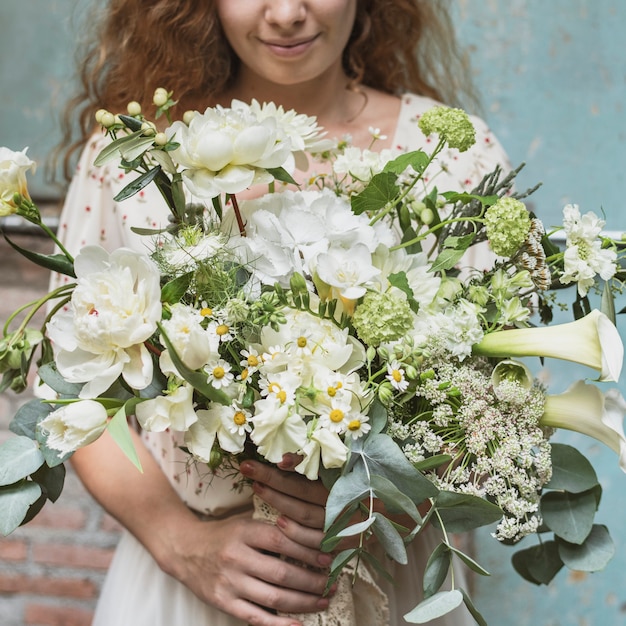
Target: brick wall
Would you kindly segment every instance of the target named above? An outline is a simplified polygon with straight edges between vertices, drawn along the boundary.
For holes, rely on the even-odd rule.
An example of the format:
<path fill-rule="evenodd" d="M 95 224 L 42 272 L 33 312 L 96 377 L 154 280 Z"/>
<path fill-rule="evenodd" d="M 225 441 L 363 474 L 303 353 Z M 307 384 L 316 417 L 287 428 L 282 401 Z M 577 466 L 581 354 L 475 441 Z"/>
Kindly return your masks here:
<path fill-rule="evenodd" d="M 119 536 L 119 525 L 100 508 L 86 492 L 69 466 L 64 492 L 55 504 L 47 503 L 39 516 L 7 537 L 0 537 L 0 626 L 89 626 L 93 608 Z M 0 240 L 0 319 L 2 326 L 10 313 L 19 306 L 45 293 L 47 286 L 47 271 L 33 265 L 11 249 L 4 241 Z M 26 393 L 18 395 L 7 393 L 0 395 L 0 443 L 10 436 L 8 425 L 18 406 L 31 397 Z M 47 240 L 25 235 L 12 237 L 21 246 L 47 253 L 51 249 Z"/>

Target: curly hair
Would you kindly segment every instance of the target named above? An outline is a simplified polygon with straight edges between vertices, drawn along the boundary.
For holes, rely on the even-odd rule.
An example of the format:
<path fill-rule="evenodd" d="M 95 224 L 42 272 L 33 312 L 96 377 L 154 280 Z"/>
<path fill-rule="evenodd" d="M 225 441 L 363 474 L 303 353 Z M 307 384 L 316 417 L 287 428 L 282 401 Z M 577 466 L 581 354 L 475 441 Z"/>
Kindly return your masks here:
<path fill-rule="evenodd" d="M 214 0 L 110 0 L 103 5 L 99 3 L 88 17 L 89 28 L 82 28 L 85 43 L 78 48 L 80 86 L 78 93 L 68 102 L 62 122 L 63 133 L 62 148 L 65 179 L 71 178 L 71 156 L 82 147 L 93 130 L 95 110 L 102 108 L 122 112 L 130 100 L 136 100 L 146 109 L 150 108 L 155 87 L 163 86 L 173 91 L 179 103 L 177 107 L 179 114 L 190 108 L 213 105 L 237 74 L 238 60 L 224 36 Z M 352 88 L 364 85 L 393 94 L 411 92 L 429 96 L 451 105 L 459 105 L 465 100 L 471 104 L 476 103 L 465 58 L 459 54 L 447 0 L 357 0 L 357 13 L 353 30 L 344 54 L 343 63 Z M 77 114 L 79 122 L 79 138 L 73 141 Z"/>

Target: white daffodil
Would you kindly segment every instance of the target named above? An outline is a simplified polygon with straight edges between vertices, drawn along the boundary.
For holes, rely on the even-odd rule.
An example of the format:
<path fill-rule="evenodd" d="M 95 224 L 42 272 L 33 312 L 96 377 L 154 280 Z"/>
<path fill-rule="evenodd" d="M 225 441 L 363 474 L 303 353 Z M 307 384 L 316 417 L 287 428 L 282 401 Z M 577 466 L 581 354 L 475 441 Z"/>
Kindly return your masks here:
<path fill-rule="evenodd" d="M 316 270 L 319 277 L 322 281 L 331 287 L 333 291 L 340 297 L 347 300 L 356 300 L 364 295 L 369 282 L 380 273 L 380 270 L 373 266 L 371 253 L 365 245 L 358 243 L 348 249 L 337 247 L 329 248 L 328 252 L 318 255 L 316 262 Z"/>
<path fill-rule="evenodd" d="M 271 463 L 277 463 L 281 461 L 284 454 L 297 452 L 303 448 L 307 440 L 307 425 L 300 415 L 291 411 L 291 407 L 286 404 L 281 404 L 275 398 L 266 398 L 255 402 L 255 413 L 251 420 L 254 426 L 251 435 L 251 439 L 257 446 L 259 453 Z"/>
<path fill-rule="evenodd" d="M 315 480 L 318 478 L 320 458 L 325 468 L 342 468 L 346 461 L 348 453 L 348 449 L 337 433 L 335 433 L 323 427 L 318 427 L 311 434 L 307 442 L 302 449 L 301 453 L 304 457 L 301 463 L 295 467 L 296 471 L 304 475 L 310 480 Z"/>
<path fill-rule="evenodd" d="M 49 448 L 59 451 L 63 455 L 73 452 L 97 439 L 107 426 L 107 414 L 105 409 L 100 403 L 93 400 L 84 400 L 64 405 L 52 412 L 39 422 L 38 427 L 46 437 L 46 442 Z"/>
<path fill-rule="evenodd" d="M 162 325 L 166 335 L 177 354 L 186 366 L 194 370 L 198 369 L 207 364 L 217 350 L 216 341 L 212 341 L 210 333 L 201 326 L 203 317 L 198 310 L 181 303 L 176 303 L 170 309 L 171 315 L 169 319 L 163 320 Z"/>
<path fill-rule="evenodd" d="M 595 385 L 587 384 L 582 381 L 578 381 L 564 393 L 546 396 L 544 413 L 540 421 L 540 425 L 555 428 L 562 428 L 582 433 L 598 440 L 610 447 L 619 455 L 621 469 L 626 473 L 626 438 L 623 427 L 623 421 L 626 410 L 626 403 L 620 393 L 615 388 L 604 394 Z"/>
<path fill-rule="evenodd" d="M 193 389 L 189 384 L 185 384 L 172 391 L 140 403 L 136 407 L 135 414 L 139 423 L 144 430 L 151 432 L 162 432 L 168 429 L 179 431 L 186 431 L 191 425 L 197 421 L 197 416 L 194 410 L 193 395 Z"/>
<path fill-rule="evenodd" d="M 104 392 L 120 375 L 133 389 L 143 389 L 151 383 L 153 368 L 152 359 L 144 343 L 155 332 L 157 322 L 161 319 L 160 280 L 158 269 L 147 256 L 125 248 L 118 249 L 110 254 L 98 246 L 87 246 L 81 250 L 75 261 L 77 281 L 68 309 L 57 312 L 47 326 L 48 334 L 54 345 L 58 370 L 67 381 L 75 383 L 86 383 L 80 393 L 79 398 L 93 398 Z"/>
<path fill-rule="evenodd" d="M 6 147 L 0 147 L 0 217 L 16 213 L 17 207 L 13 197 L 17 194 L 27 199 L 29 198 L 26 177 L 26 172 L 30 170 L 34 172 L 35 168 L 35 163 L 25 155 L 28 148 L 26 148 L 20 152 L 15 152 Z"/>
<path fill-rule="evenodd" d="M 623 344 L 616 328 L 606 315 L 596 309 L 586 316 L 574 322 L 551 326 L 498 331 L 487 334 L 474 348 L 474 353 L 478 355 L 498 357 L 518 357 L 527 356 L 550 357 L 575 362 L 592 368 L 600 372 L 600 381 L 618 381 L 621 370 L 623 358 Z"/>

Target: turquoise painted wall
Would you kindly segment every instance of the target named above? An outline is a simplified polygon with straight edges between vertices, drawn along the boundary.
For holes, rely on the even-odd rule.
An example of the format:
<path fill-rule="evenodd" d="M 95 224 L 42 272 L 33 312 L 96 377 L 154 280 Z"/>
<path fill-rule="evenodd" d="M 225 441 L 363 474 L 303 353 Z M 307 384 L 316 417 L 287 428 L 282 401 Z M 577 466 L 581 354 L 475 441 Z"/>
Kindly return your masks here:
<path fill-rule="evenodd" d="M 460 38 L 469 49 L 484 104 L 483 114 L 506 147 L 514 163 L 528 162 L 520 180 L 520 187 L 543 181 L 543 186 L 533 197 L 534 208 L 548 225 L 558 222 L 563 204 L 576 201 L 583 210 L 605 210 L 614 229 L 626 230 L 626 214 L 623 210 L 622 170 L 626 167 L 626 45 L 626 2 L 622 0 L 455 0 L 455 12 Z M 626 477 L 619 470 L 613 453 L 577 437 L 563 437 L 568 442 L 582 447 L 593 461 L 605 490 L 599 518 L 613 529 L 617 555 L 605 571 L 591 575 L 575 575 L 561 572 L 550 586 L 537 589 L 514 574 L 509 562 L 511 549 L 494 544 L 487 531 L 477 534 L 478 559 L 493 573 L 489 579 L 478 579 L 476 601 L 492 626 L 615 626 L 626 623 L 626 585 L 623 574 L 626 564 Z M 67 89 L 76 34 L 73 16 L 92 0 L 0 0 L 0 143 L 17 149 L 29 144 L 29 155 L 42 163 L 58 136 L 55 115 Z M 41 198 L 54 197 L 59 191 L 45 183 L 41 167 L 30 191 Z M 560 369 L 551 373 L 556 391 L 561 390 L 575 373 Z"/>
<path fill-rule="evenodd" d="M 532 197 L 533 207 L 548 225 L 558 223 L 564 203 L 575 202 L 584 210 L 605 211 L 612 228 L 626 230 L 623 184 L 626 164 L 626 47 L 624 40 L 626 25 L 626 2 L 620 0 L 459 0 L 455 6 L 460 37 L 471 52 L 476 80 L 482 95 L 485 117 L 507 149 L 514 164 L 528 162 L 520 178 L 522 188 L 541 180 L 544 186 Z M 509 560 L 513 550 L 496 544 L 485 530 L 477 533 L 477 558 L 493 575 L 477 580 L 476 601 L 491 626 L 614 626 L 626 624 L 626 477 L 618 468 L 615 455 L 603 446 L 572 435 L 558 438 L 582 449 L 594 464 L 604 490 L 598 521 L 609 526 L 616 544 L 616 556 L 604 571 L 588 575 L 562 570 L 548 587 L 537 588 L 515 575 Z M 587 375 L 569 368 L 551 369 L 550 374 L 555 391 L 562 391 L 571 379 Z M 622 338 L 626 333 L 626 320 L 619 321 Z"/>

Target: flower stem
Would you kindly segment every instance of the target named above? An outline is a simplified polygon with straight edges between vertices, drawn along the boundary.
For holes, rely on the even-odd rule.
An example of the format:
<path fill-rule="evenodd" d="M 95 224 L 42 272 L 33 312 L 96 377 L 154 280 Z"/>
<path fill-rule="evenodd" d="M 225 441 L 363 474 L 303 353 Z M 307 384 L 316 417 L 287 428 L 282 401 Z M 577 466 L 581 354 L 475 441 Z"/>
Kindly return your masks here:
<path fill-rule="evenodd" d="M 239 207 L 238 202 L 235 195 L 233 193 L 230 197 L 232 203 L 233 209 L 236 217 L 239 230 L 241 236 L 244 237 L 246 236 L 245 225 L 242 218 Z"/>

